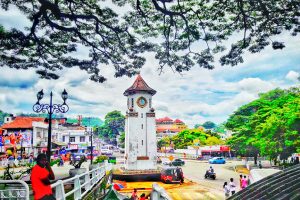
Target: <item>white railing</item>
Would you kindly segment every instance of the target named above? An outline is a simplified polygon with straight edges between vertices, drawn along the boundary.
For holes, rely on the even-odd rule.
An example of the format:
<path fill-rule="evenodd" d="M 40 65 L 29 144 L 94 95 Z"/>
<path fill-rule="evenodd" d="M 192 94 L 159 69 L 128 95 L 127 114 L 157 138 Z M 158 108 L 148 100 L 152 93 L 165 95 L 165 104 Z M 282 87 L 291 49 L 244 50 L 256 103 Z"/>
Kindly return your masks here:
<path fill-rule="evenodd" d="M 107 163 L 103 166 L 101 166 L 88 172 L 84 173 L 68 179 L 63 180 L 59 180 L 50 186 L 55 189 L 55 198 L 58 200 L 64 200 L 69 196 L 73 195 L 74 199 L 75 200 L 83 199 L 81 198 L 86 195 L 93 187 L 95 185 L 105 176 L 106 172 L 106 171 L 110 171 L 112 168 L 112 164 Z M 64 185 L 69 185 L 67 184 L 74 185 L 73 190 L 69 191 L 66 193 Z"/>
<path fill-rule="evenodd" d="M 4 190 L 0 190 L 0 199 L 22 199 L 29 200 L 29 189 L 28 184 L 21 180 L 0 180 L 0 184 L 11 184 L 11 186 L 6 186 L 9 188 L 4 188 Z"/>
<path fill-rule="evenodd" d="M 149 199 L 162 200 L 171 200 L 171 199 L 167 193 L 166 192 L 164 188 L 160 187 L 157 183 L 153 183 L 152 186 L 151 198 Z"/>

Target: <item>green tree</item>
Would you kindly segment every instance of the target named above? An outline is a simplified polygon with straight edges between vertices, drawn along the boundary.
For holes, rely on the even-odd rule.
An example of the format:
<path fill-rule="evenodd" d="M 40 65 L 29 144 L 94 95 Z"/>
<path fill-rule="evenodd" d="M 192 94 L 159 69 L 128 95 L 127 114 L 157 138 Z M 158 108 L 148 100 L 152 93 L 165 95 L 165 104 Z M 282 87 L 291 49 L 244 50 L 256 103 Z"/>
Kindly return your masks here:
<path fill-rule="evenodd" d="M 276 89 L 264 94 L 259 95 L 261 96 L 256 100 L 239 108 L 237 111 L 232 114 L 225 125 L 229 129 L 236 133 L 228 140 L 228 144 L 234 149 L 240 153 L 249 154 L 258 154 L 268 156 L 272 159 L 276 159 L 278 155 L 281 155 L 282 159 L 286 159 L 287 156 L 294 152 L 300 152 L 300 130 L 299 126 L 300 120 L 300 88 L 291 88 L 287 90 Z"/>
<path fill-rule="evenodd" d="M 125 132 L 122 132 L 120 135 L 119 141 L 119 145 L 121 148 L 125 148 Z"/>
<path fill-rule="evenodd" d="M 205 144 L 210 146 L 215 145 L 219 145 L 225 143 L 223 141 L 218 138 L 214 136 L 210 136 L 212 137 L 209 137 L 206 139 Z"/>
<path fill-rule="evenodd" d="M 207 121 L 203 123 L 202 126 L 206 129 L 212 129 L 216 127 L 216 124 L 215 123 L 210 121 Z"/>
<path fill-rule="evenodd" d="M 100 136 L 100 137 L 104 137 L 105 139 L 110 140 L 116 143 L 116 137 L 118 134 L 119 136 L 121 132 L 124 132 L 125 120 L 125 116 L 121 114 L 121 112 L 116 110 L 106 114 L 104 124 L 97 129 Z"/>
<path fill-rule="evenodd" d="M 27 27 L 16 28 L 8 30 L 0 26 L 0 66 L 22 69 L 38 68 L 36 72 L 43 78 L 52 79 L 59 79 L 59 70 L 71 67 L 79 67 L 90 75 L 90 79 L 97 82 L 102 82 L 107 79 L 99 72 L 102 65 L 111 65 L 115 71 L 115 77 L 134 75 L 145 64 L 145 58 L 140 54 L 147 51 L 155 53 L 155 57 L 159 62 L 159 69 L 169 66 L 179 73 L 190 70 L 192 66 L 197 65 L 204 68 L 213 69 L 215 54 L 222 53 L 219 61 L 223 65 L 236 65 L 243 62 L 242 54 L 246 51 L 257 53 L 263 50 L 267 45 L 272 45 L 273 49 L 281 49 L 285 47 L 284 42 L 276 41 L 272 37 L 285 31 L 295 36 L 300 32 L 299 21 L 299 12 L 300 4 L 299 0 L 253 0 L 249 1 L 241 0 L 222 1 L 192 0 L 187 1 L 171 0 L 120 0 L 116 1 L 74 0 L 41 0 L 37 1 L 6 0 L 0 2 L 1 12 L 7 12 L 12 8 L 22 13 L 29 23 Z M 89 50 L 89 55 L 79 59 L 74 52 L 83 46 Z M 224 42 L 233 41 L 227 51 Z"/>

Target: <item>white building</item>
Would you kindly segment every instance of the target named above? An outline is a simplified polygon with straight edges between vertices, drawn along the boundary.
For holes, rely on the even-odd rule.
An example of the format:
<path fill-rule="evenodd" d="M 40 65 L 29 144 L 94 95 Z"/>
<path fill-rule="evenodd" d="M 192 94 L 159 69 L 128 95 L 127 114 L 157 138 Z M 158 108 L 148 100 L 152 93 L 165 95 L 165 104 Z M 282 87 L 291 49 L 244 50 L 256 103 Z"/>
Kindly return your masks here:
<path fill-rule="evenodd" d="M 139 74 L 132 86 L 125 91 L 124 94 L 127 98 L 127 105 L 128 109 L 126 113 L 125 128 L 125 168 L 129 170 L 157 169 L 156 163 L 157 153 L 156 136 L 155 119 L 155 114 L 154 110 L 152 106 L 152 96 L 157 92 L 149 87 Z"/>

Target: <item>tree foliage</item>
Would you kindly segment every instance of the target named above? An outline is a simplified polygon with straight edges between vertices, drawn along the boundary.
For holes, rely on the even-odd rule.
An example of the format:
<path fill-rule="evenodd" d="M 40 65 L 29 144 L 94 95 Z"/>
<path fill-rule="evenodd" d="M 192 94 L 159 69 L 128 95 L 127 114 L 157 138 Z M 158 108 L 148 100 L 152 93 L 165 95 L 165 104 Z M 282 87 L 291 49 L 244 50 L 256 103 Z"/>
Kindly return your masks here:
<path fill-rule="evenodd" d="M 158 141 L 158 147 L 162 147 L 166 145 L 168 146 L 173 142 L 175 149 L 185 149 L 189 146 L 193 146 L 194 144 L 194 140 L 198 138 L 201 146 L 208 145 L 212 145 L 223 144 L 223 141 L 216 137 L 211 135 L 206 132 L 202 130 L 196 129 L 191 129 L 189 130 L 184 130 L 180 132 L 176 135 L 172 137 L 165 137 Z"/>
<path fill-rule="evenodd" d="M 259 99 L 256 100 L 239 108 L 237 111 L 232 114 L 225 125 L 229 129 L 236 133 L 228 141 L 232 148 L 243 154 L 251 153 L 253 154 L 258 153 L 262 155 L 270 156 L 270 158 L 275 159 L 279 154 L 284 159 L 288 155 L 295 152 L 300 152 L 300 88 L 292 88 L 287 90 L 276 89 L 264 94 L 260 95 Z"/>
<path fill-rule="evenodd" d="M 125 116 L 120 113 L 122 112 L 116 110 L 106 114 L 104 123 L 102 126 L 98 127 L 98 133 L 100 136 L 113 141 L 116 141 L 116 137 L 118 134 L 119 136 L 121 132 L 124 132 L 125 120 Z"/>
<path fill-rule="evenodd" d="M 194 0 L 185 1 L 177 0 L 117 0 L 110 1 L 80 0 L 6 0 L 0 2 L 2 12 L 13 8 L 23 13 L 30 23 L 29 26 L 10 30 L 0 25 L 0 65 L 18 69 L 37 68 L 36 72 L 43 78 L 52 79 L 59 78 L 59 70 L 76 66 L 90 74 L 90 79 L 97 82 L 102 82 L 107 79 L 101 74 L 101 66 L 110 65 L 114 68 L 116 77 L 133 75 L 145 64 L 145 58 L 140 54 L 147 51 L 155 53 L 155 57 L 159 62 L 159 69 L 162 70 L 167 66 L 178 72 L 188 71 L 194 65 L 213 70 L 215 54 L 222 53 L 219 62 L 223 65 L 236 65 L 243 62 L 242 54 L 246 51 L 256 53 L 261 52 L 267 45 L 272 45 L 273 49 L 281 49 L 285 47 L 283 41 L 274 41 L 271 37 L 286 31 L 295 36 L 300 30 L 299 22 L 300 10 L 300 0 L 253 0 L 249 1 L 243 0 L 224 0 L 220 1 Z M 90 52 L 85 58 L 79 57 L 75 53 L 83 47 Z M 227 51 L 223 43 L 231 37 L 232 42 L 230 47 Z"/>
<path fill-rule="evenodd" d="M 210 121 L 207 121 L 203 123 L 202 126 L 206 129 L 212 129 L 216 127 L 216 124 L 215 123 Z"/>

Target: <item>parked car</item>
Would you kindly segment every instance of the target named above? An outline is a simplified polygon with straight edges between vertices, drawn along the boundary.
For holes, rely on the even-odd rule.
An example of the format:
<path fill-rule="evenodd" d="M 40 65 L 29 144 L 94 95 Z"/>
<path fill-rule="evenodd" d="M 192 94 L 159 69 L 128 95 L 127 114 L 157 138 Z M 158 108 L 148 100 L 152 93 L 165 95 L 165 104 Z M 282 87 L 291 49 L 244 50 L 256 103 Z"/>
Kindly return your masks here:
<path fill-rule="evenodd" d="M 101 148 L 100 152 L 101 150 L 101 155 L 112 155 L 113 153 L 113 147 L 111 145 L 108 145 L 101 147 Z"/>
<path fill-rule="evenodd" d="M 185 165 L 185 162 L 182 160 L 180 159 L 176 159 L 172 161 L 171 164 L 171 165 L 176 166 L 181 166 Z"/>
<path fill-rule="evenodd" d="M 74 161 L 78 161 L 82 158 L 80 157 L 85 157 L 86 159 L 86 154 L 82 153 L 74 153 L 71 155 L 71 159 L 74 159 Z"/>
<path fill-rule="evenodd" d="M 212 164 L 225 164 L 226 162 L 226 160 L 224 158 L 220 157 L 215 157 L 210 159 L 209 158 L 209 163 Z"/>
<path fill-rule="evenodd" d="M 183 174 L 183 172 L 181 168 L 175 167 L 166 167 L 161 170 L 161 181 L 165 183 L 180 183 L 180 178 L 178 177 L 182 176 L 182 179 L 184 179 Z M 180 174 L 177 174 L 178 169 L 180 172 Z"/>
<path fill-rule="evenodd" d="M 91 153 L 89 153 L 86 155 L 87 159 L 89 159 L 90 161 L 91 157 Z M 99 155 L 97 153 L 93 153 L 93 159 L 94 159 Z"/>

